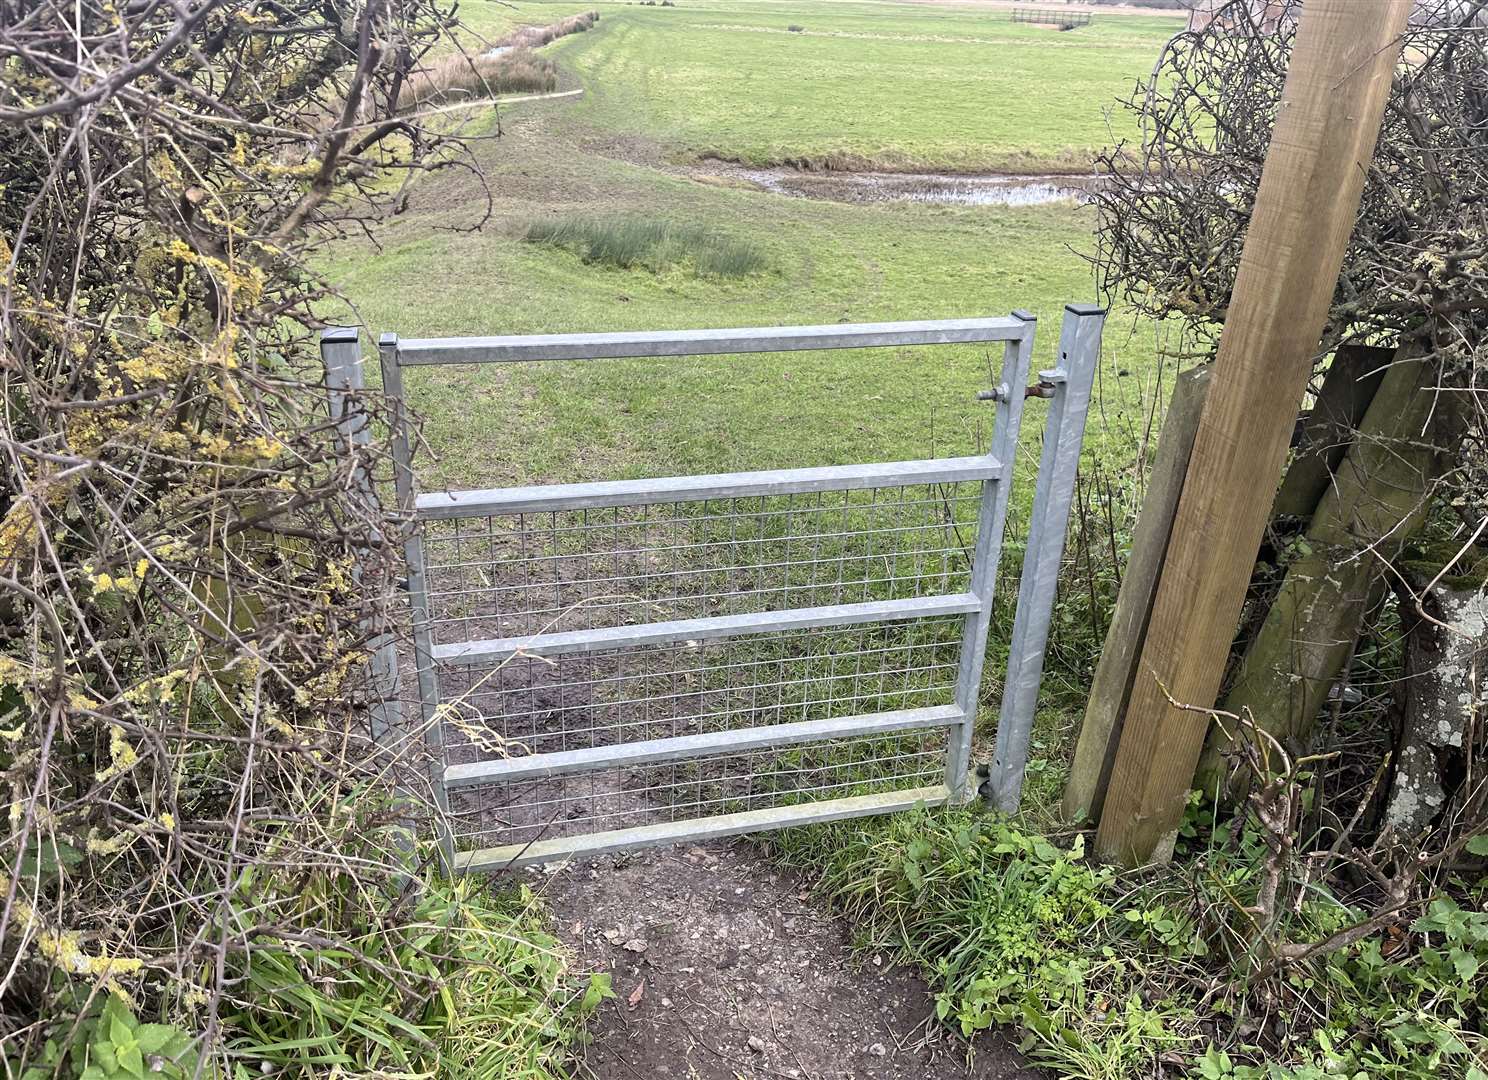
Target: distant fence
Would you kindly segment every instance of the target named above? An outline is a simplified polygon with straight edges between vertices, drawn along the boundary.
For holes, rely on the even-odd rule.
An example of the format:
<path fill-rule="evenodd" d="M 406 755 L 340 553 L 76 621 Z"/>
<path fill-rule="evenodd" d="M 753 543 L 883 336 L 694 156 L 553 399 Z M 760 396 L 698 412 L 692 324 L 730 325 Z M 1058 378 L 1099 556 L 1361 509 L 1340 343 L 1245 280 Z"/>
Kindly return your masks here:
<path fill-rule="evenodd" d="M 1045 8 L 1014 8 L 1012 18 L 1016 23 L 1045 24 L 1055 25 L 1062 30 L 1071 30 L 1089 25 L 1092 20 L 1090 13 L 1082 11 L 1067 11 Z"/>

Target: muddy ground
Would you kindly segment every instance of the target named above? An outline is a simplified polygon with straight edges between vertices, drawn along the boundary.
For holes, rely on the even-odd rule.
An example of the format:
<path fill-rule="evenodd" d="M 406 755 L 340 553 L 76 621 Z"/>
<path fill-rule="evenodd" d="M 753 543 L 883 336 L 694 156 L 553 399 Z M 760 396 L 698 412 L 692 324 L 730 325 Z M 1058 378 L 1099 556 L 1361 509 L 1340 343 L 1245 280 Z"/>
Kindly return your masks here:
<path fill-rule="evenodd" d="M 552 907 L 560 936 L 576 951 L 578 970 L 610 972 L 616 997 L 603 1005 L 590 1025 L 590 1042 L 580 1049 L 576 1075 L 603 1079 L 667 1077 L 691 1080 L 784 1077 L 800 1080 L 952 1080 L 1033 1080 L 1040 1075 L 995 1036 L 979 1039 L 968 1063 L 966 1044 L 952 1038 L 932 1020 L 933 999 L 922 981 L 908 971 L 891 967 L 886 956 L 851 951 L 848 927 L 807 896 L 805 883 L 778 869 L 745 841 L 722 841 L 702 846 L 667 848 L 588 861 L 557 869 L 526 871 Z"/>

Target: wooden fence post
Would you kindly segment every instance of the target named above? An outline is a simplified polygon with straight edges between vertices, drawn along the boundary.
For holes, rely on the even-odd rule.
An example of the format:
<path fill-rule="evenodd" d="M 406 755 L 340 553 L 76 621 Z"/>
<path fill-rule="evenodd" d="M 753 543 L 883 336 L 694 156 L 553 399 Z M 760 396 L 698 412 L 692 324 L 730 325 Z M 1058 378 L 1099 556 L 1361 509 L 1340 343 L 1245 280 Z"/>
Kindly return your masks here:
<path fill-rule="evenodd" d="M 1301 19 L 1212 376 L 1158 587 L 1097 836 L 1097 853 L 1130 866 L 1168 857 L 1209 722 L 1202 710 L 1212 708 L 1349 237 L 1386 102 L 1411 0 L 1307 0 Z"/>
<path fill-rule="evenodd" d="M 1133 536 L 1130 555 L 1111 622 L 1095 671 L 1071 771 L 1063 796 L 1062 816 L 1071 823 L 1099 819 L 1150 614 L 1210 376 L 1211 366 L 1205 365 L 1178 374 Z"/>

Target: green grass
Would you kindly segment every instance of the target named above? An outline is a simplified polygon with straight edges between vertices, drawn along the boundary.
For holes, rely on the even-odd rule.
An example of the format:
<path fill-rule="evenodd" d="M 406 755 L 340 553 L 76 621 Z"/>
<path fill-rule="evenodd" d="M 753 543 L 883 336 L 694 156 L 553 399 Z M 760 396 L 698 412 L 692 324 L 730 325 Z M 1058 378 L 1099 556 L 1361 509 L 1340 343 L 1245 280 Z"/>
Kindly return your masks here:
<path fill-rule="evenodd" d="M 476 154 L 493 190 L 492 217 L 479 232 L 449 230 L 478 222 L 486 206 L 479 186 L 452 170 L 426 179 L 378 251 L 351 242 L 325 267 L 370 330 L 411 336 L 755 325 L 988 315 L 1025 307 L 1040 316 L 1038 363 L 1051 359 L 1064 302 L 1093 299 L 1091 212 L 1067 204 L 1013 209 L 818 202 L 694 181 L 655 157 L 656 138 L 675 149 L 705 128 L 738 157 L 787 136 L 791 154 L 820 154 L 855 141 L 871 117 L 876 150 L 919 161 L 979 160 L 1014 151 L 1038 155 L 1104 140 L 1104 101 L 1147 70 L 1174 20 L 1112 15 L 1067 35 L 1012 24 L 1005 13 L 903 4 L 714 2 L 667 9 L 614 4 L 524 3 L 514 12 L 492 0 L 467 0 L 461 14 L 486 33 L 597 8 L 599 24 L 540 50 L 583 78 L 585 97 L 503 109 L 501 139 L 478 143 Z M 1000 358 L 996 350 L 955 346 L 935 349 L 453 369 L 412 372 L 408 389 L 439 459 L 427 468 L 428 482 L 469 485 L 835 463 L 956 452 L 984 443 L 992 411 L 973 399 Z M 662 221 L 679 234 L 720 235 L 761 255 L 769 271 L 743 277 L 623 270 L 543 244 L 519 242 L 533 220 Z M 1091 454 L 1123 460 L 1141 432 L 1155 386 L 1152 335 L 1115 317 L 1108 330 L 1099 392 L 1106 423 L 1091 425 Z M 781 48 L 823 49 L 810 63 L 781 66 Z M 1032 404 L 1024 474 L 1032 464 L 1042 404 Z M 935 92 L 915 74 L 924 70 L 940 85 Z"/>
<path fill-rule="evenodd" d="M 550 245 L 578 255 L 583 262 L 625 270 L 642 268 L 658 274 L 676 268 L 686 268 L 698 276 L 737 278 L 764 271 L 768 263 L 765 257 L 753 244 L 743 243 L 700 226 L 679 226 L 662 219 L 631 217 L 604 219 L 580 216 L 532 221 L 523 238 L 530 242 Z"/>
<path fill-rule="evenodd" d="M 225 1017 L 229 1054 L 247 1067 L 296 1075 L 316 1074 L 438 1076 L 447 1080 L 480 1080 L 495 1076 L 564 1080 L 569 1053 L 589 1013 L 609 992 L 607 977 L 577 978 L 569 970 L 570 954 L 544 927 L 548 917 L 541 901 L 523 885 L 500 892 L 478 879 L 448 879 L 437 868 L 419 891 L 416 909 L 405 914 L 406 924 L 385 932 L 372 917 L 366 935 L 343 948 L 287 947 L 265 940 L 246 959 L 239 983 L 252 989 L 247 1008 L 228 1007 Z M 410 997 L 410 988 L 438 987 L 425 1001 Z M 367 904 L 360 893 L 346 902 Z"/>
<path fill-rule="evenodd" d="M 1025 172 L 1087 168 L 1094 148 L 1136 133 L 1124 126 L 1108 130 L 1107 105 L 1149 72 L 1162 42 L 1183 27 L 1181 18 L 1098 14 L 1090 27 L 1069 33 L 1011 22 L 1010 11 L 880 3 L 758 3 L 739 0 L 706 0 L 667 9 L 598 4 L 604 18 L 594 31 L 556 44 L 551 53 L 576 72 L 587 92 L 574 114 L 595 129 L 643 134 L 675 157 L 714 155 L 753 163 L 796 162 L 820 166 L 871 165 L 885 168 L 1002 169 Z"/>

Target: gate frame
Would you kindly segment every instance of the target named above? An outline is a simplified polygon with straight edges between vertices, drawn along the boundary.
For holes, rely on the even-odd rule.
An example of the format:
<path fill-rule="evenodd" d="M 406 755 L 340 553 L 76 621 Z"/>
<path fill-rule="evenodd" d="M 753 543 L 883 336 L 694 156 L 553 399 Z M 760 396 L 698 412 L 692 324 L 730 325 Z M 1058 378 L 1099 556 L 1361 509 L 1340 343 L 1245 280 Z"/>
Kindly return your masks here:
<path fill-rule="evenodd" d="M 398 515 L 411 524 L 404 543 L 422 738 L 439 819 L 439 847 L 447 870 L 493 870 L 564 858 L 972 799 L 970 757 L 1025 396 L 1051 397 L 997 742 L 996 772 L 988 783 L 1004 810 L 1017 807 L 1084 423 L 1098 355 L 1104 308 L 1069 304 L 1064 313 L 1058 365 L 1025 391 L 1034 345 L 1035 317 L 1020 309 L 1007 318 L 768 328 L 420 339 L 379 338 L 384 394 L 392 404 L 392 451 Z M 626 743 L 567 752 L 452 766 L 445 761 L 437 664 L 492 654 L 469 645 L 505 646 L 508 642 L 434 644 L 423 545 L 423 521 L 506 512 L 526 493 L 543 492 L 549 509 L 583 507 L 585 498 L 633 496 L 636 502 L 677 501 L 747 492 L 746 482 L 762 493 L 885 485 L 930 465 L 982 482 L 968 593 L 815 609 L 789 608 L 721 619 L 677 621 L 691 637 L 707 622 L 728 623 L 715 636 L 747 635 L 779 626 L 792 612 L 814 617 L 802 625 L 826 626 L 964 612 L 953 705 Z M 402 368 L 437 364 L 673 357 L 1003 341 L 1001 381 L 977 397 L 998 403 L 988 453 L 972 457 L 589 484 L 418 494 L 412 465 Z M 542 775 L 743 749 L 792 734 L 791 744 L 839 736 L 907 731 L 927 727 L 948 728 L 944 779 L 940 785 L 667 822 L 457 853 L 449 815 L 448 789 L 521 775 Z M 363 381 L 354 330 L 331 328 L 321 339 L 334 417 L 341 419 Z M 374 685 L 397 688 L 396 660 L 389 643 L 373 653 Z M 602 643 L 611 647 L 637 644 L 666 623 L 612 628 Z M 383 706 L 382 719 L 393 718 L 401 730 L 401 711 Z M 342 420 L 349 441 L 359 439 Z"/>

